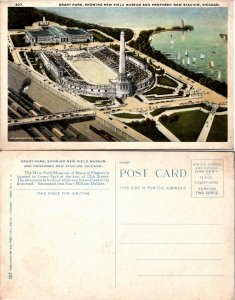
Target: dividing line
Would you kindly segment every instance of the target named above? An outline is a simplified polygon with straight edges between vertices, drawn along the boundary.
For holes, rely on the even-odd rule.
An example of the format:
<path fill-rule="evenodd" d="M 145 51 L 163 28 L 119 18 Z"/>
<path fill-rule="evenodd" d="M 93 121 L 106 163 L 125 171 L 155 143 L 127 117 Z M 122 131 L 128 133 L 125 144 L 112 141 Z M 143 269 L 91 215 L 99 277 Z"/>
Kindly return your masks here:
<path fill-rule="evenodd" d="M 162 258 L 138 258 L 135 260 L 140 261 L 221 261 L 224 259 L 220 258 L 200 258 L 180 259 L 172 258 L 168 259 Z"/>
<path fill-rule="evenodd" d="M 184 275 L 176 274 L 175 275 L 171 274 L 139 274 L 135 276 L 142 277 L 222 277 L 225 275 L 219 274 L 204 274 L 206 275 L 198 274 L 188 274 Z"/>
<path fill-rule="evenodd" d="M 92 188 L 88 189 L 90 188 L 84 189 L 70 189 L 72 188 L 62 189 L 55 188 L 49 189 L 43 189 L 37 188 L 39 189 L 14 189 L 16 190 L 25 191 L 30 190 L 30 191 L 32 190 L 39 191 L 43 190 L 41 191 L 54 191 L 52 190 L 58 191 L 56 190 L 65 191 L 70 190 L 74 191 L 87 190 L 91 191 L 94 190 L 94 191 L 99 190 L 110 190 L 108 189 L 93 188 L 91 189 Z"/>
<path fill-rule="evenodd" d="M 115 208 L 115 225 L 114 223 L 115 235 L 114 233 L 115 237 L 115 288 L 116 290 L 117 280 L 117 206 L 116 199 L 117 201 L 116 196 L 116 161 L 115 164 L 115 178 L 114 183 L 115 181 L 114 192 Z"/>
<path fill-rule="evenodd" d="M 147 243 L 141 242 L 119 242 L 119 244 L 128 245 L 221 245 L 224 243 L 216 243 L 218 242 L 214 243 L 212 242 L 206 243 L 202 242 L 200 243 L 201 242 L 192 243 L 188 242 L 182 243 L 174 242 L 176 243 L 170 243 L 162 242 L 164 243 L 152 242 L 145 242 Z"/>
<path fill-rule="evenodd" d="M 222 226 L 222 224 L 202 224 L 204 223 L 200 224 L 201 223 L 197 224 L 192 224 L 170 223 L 165 223 L 167 224 L 161 223 L 120 223 L 117 225 L 122 226 Z"/>

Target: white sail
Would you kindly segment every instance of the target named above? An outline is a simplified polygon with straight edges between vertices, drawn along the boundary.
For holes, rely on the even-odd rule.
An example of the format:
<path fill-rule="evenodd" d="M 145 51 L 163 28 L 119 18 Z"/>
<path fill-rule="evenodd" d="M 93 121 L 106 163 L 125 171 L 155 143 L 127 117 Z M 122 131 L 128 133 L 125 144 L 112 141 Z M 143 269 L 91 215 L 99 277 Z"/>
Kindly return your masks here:
<path fill-rule="evenodd" d="M 221 71 L 218 71 L 218 80 L 221 80 Z"/>
<path fill-rule="evenodd" d="M 187 60 L 187 65 L 190 65 L 191 63 L 190 57 L 188 57 Z"/>
<path fill-rule="evenodd" d="M 209 63 L 210 67 L 214 68 L 212 67 L 216 66 L 214 65 L 214 61 L 210 61 L 210 65 Z"/>
<path fill-rule="evenodd" d="M 172 40 L 170 40 L 170 45 L 173 45 L 174 43 L 174 41 Z"/>
<path fill-rule="evenodd" d="M 182 62 L 183 66 L 185 63 L 185 59 L 183 57 Z"/>
<path fill-rule="evenodd" d="M 177 59 L 179 60 L 181 56 L 181 53 L 179 52 L 178 51 L 178 55 Z"/>
<path fill-rule="evenodd" d="M 185 50 L 185 56 L 188 56 L 188 50 Z"/>
<path fill-rule="evenodd" d="M 203 59 L 205 58 L 205 54 L 201 53 L 200 58 Z"/>
<path fill-rule="evenodd" d="M 196 63 L 196 57 L 193 58 L 193 63 Z"/>

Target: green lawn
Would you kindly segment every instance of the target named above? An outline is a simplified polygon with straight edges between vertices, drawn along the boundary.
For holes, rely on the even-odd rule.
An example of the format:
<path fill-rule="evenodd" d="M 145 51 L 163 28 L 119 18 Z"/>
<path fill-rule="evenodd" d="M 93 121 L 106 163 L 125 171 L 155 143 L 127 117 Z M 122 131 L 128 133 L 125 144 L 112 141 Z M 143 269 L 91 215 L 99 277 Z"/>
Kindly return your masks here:
<path fill-rule="evenodd" d="M 29 45 L 29 43 L 26 43 L 24 37 L 26 35 L 22 34 L 18 34 L 14 35 L 11 35 L 11 38 L 14 45 L 14 47 L 24 47 Z"/>
<path fill-rule="evenodd" d="M 152 101 L 156 103 L 157 102 L 159 102 L 163 100 L 169 100 L 177 98 L 182 98 L 182 96 L 173 95 L 169 96 L 167 96 L 157 97 L 153 95 L 150 95 L 145 97 L 150 101 Z"/>
<path fill-rule="evenodd" d="M 170 78 L 166 76 L 158 76 L 157 79 L 157 83 L 162 85 L 166 85 L 167 86 L 176 88 L 178 86 L 177 82 L 176 82 Z"/>
<path fill-rule="evenodd" d="M 91 31 L 92 34 L 94 38 L 94 41 L 105 42 L 111 42 L 114 40 L 112 39 L 107 37 L 95 31 Z"/>
<path fill-rule="evenodd" d="M 141 122 L 137 121 L 129 123 L 127 125 L 143 135 L 149 138 L 153 141 L 158 142 L 169 142 L 169 140 L 157 129 L 156 124 L 154 120 L 147 119 L 142 121 Z"/>
<path fill-rule="evenodd" d="M 151 114 L 152 116 L 156 116 L 160 114 L 165 111 L 172 110 L 187 108 L 197 107 L 201 107 L 209 111 L 211 110 L 211 107 L 207 106 L 202 103 L 202 104 L 185 105 L 180 106 L 176 106 L 165 108 L 158 108 L 151 112 Z"/>
<path fill-rule="evenodd" d="M 118 114 L 114 114 L 112 115 L 120 118 L 136 119 L 142 119 L 145 117 L 141 114 L 137 114 L 123 113 L 116 113 Z"/>
<path fill-rule="evenodd" d="M 155 87 L 149 91 L 143 94 L 146 94 L 144 95 L 156 94 L 160 95 L 173 94 L 174 92 L 174 90 L 172 89 L 164 88 L 156 86 L 157 87 Z"/>
<path fill-rule="evenodd" d="M 92 103 L 94 103 L 101 100 L 107 100 L 110 98 L 104 97 L 97 97 L 82 95 L 80 95 L 81 97 L 88 101 Z"/>
<path fill-rule="evenodd" d="M 187 142 L 195 142 L 197 139 L 203 127 L 208 116 L 208 114 L 202 112 L 197 110 L 194 111 L 182 112 L 176 114 L 180 117 L 177 121 L 170 123 L 162 123 L 167 129 L 171 131 L 174 135 L 180 139 L 180 141 Z"/>
<path fill-rule="evenodd" d="M 214 118 L 207 140 L 207 142 L 226 142 L 227 140 L 228 132 L 227 115 L 218 115 Z"/>

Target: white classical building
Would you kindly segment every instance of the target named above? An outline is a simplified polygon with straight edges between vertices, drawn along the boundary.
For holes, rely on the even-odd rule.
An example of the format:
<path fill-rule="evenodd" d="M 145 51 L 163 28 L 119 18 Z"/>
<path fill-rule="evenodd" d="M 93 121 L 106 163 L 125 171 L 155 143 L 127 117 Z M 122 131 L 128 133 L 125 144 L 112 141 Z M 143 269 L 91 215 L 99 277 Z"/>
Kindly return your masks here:
<path fill-rule="evenodd" d="M 26 29 L 25 33 L 25 37 L 26 41 L 32 44 L 38 43 L 39 44 L 46 44 L 50 43 L 54 44 L 61 43 L 65 43 L 88 42 L 92 42 L 93 40 L 93 35 L 85 30 L 80 28 L 71 28 L 56 26 L 50 26 L 50 22 L 46 21 L 44 17 L 43 16 L 43 20 L 38 23 L 39 27 L 38 28 Z"/>

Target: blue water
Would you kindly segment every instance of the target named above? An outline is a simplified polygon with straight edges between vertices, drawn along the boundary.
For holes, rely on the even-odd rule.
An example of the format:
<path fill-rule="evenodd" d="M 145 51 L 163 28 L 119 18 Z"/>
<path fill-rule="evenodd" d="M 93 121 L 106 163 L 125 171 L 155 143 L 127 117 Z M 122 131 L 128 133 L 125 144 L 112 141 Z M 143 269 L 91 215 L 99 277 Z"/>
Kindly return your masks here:
<path fill-rule="evenodd" d="M 219 36 L 220 31 L 215 29 L 208 28 L 206 32 L 196 28 L 193 32 L 161 32 L 163 33 L 153 35 L 151 45 L 165 53 L 169 53 L 177 58 L 176 62 L 196 72 L 202 73 L 209 77 L 223 81 L 227 81 L 227 42 Z M 199 58 L 201 54 L 205 55 L 204 59 Z M 187 57 L 185 54 L 186 50 L 188 53 Z"/>
<path fill-rule="evenodd" d="M 226 41 L 220 38 L 219 34 L 228 32 L 227 24 L 228 22 L 228 12 L 227 8 L 219 7 L 207 8 L 209 7 L 202 7 L 198 8 L 194 7 L 181 8 L 165 7 L 160 8 L 156 7 L 134 7 L 81 7 L 77 8 L 71 7 L 59 7 L 55 8 L 41 8 L 59 15 L 64 16 L 85 22 L 87 22 L 114 27 L 126 27 L 138 30 L 145 29 L 153 29 L 159 26 L 167 28 L 174 26 L 180 26 L 183 17 L 185 23 L 194 26 L 194 31 L 190 32 L 185 32 L 183 36 L 181 32 L 174 32 L 172 38 L 169 32 L 163 32 L 159 34 L 155 34 L 152 39 L 152 46 L 159 50 L 170 54 L 177 57 L 179 52 L 181 52 L 181 60 L 176 62 L 182 64 L 183 54 L 187 48 L 191 62 L 194 56 L 196 58 L 196 63 L 187 65 L 186 59 L 184 66 L 192 69 L 197 72 L 202 72 L 206 75 L 218 80 L 218 73 L 220 73 L 220 81 L 227 81 L 227 45 Z M 201 60 L 200 55 L 201 53 L 205 54 L 205 59 Z M 214 67 L 210 68 L 211 61 L 213 61 Z"/>

